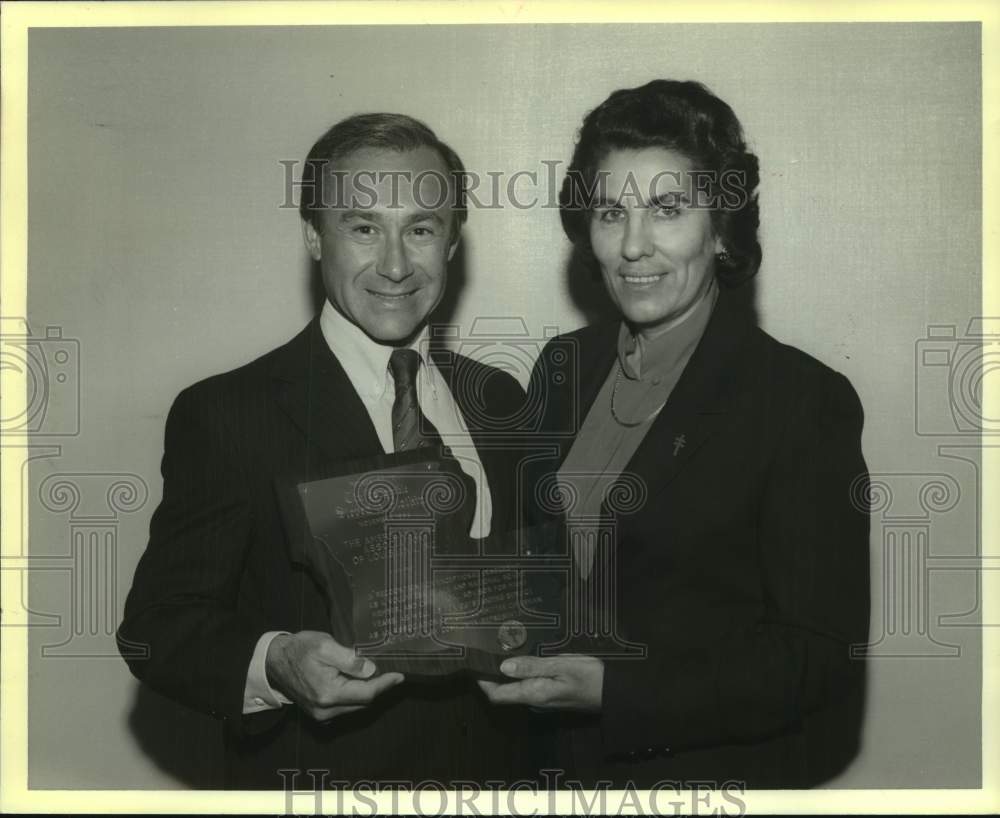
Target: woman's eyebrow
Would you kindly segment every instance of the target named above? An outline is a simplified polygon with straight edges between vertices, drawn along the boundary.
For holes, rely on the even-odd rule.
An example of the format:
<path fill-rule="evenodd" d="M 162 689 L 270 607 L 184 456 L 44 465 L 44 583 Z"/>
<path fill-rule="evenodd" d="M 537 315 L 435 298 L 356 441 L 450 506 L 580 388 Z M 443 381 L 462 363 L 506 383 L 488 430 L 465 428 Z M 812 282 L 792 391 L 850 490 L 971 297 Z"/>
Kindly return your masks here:
<path fill-rule="evenodd" d="M 649 209 L 665 207 L 675 207 L 690 204 L 690 199 L 686 194 L 680 191 L 670 191 L 652 195 L 648 201 L 641 201 L 636 203 L 635 207 L 639 209 Z M 605 197 L 598 197 L 591 206 L 596 209 L 622 207 L 622 196 L 612 199 Z M 629 200 L 636 198 L 630 193 L 626 195 Z"/>
<path fill-rule="evenodd" d="M 591 208 L 604 208 L 621 207 L 621 197 L 613 199 L 604 196 L 600 196 L 591 201 Z"/>
<path fill-rule="evenodd" d="M 649 203 L 649 208 L 670 207 L 676 207 L 689 204 L 691 199 L 682 191 L 669 191 L 652 196 Z"/>

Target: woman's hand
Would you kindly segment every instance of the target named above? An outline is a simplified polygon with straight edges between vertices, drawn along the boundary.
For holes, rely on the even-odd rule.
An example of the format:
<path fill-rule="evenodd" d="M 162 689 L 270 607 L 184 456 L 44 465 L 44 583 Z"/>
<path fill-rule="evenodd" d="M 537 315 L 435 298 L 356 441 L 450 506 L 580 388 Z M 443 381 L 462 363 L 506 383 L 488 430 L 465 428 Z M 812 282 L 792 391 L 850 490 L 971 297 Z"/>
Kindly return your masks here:
<path fill-rule="evenodd" d="M 479 685 L 492 703 L 499 704 L 521 704 L 540 709 L 564 709 L 591 712 L 598 712 L 601 708 L 604 668 L 603 661 L 594 657 L 572 654 L 543 658 L 524 656 L 505 660 L 500 667 L 502 673 L 517 681 L 499 683 L 479 680 Z"/>

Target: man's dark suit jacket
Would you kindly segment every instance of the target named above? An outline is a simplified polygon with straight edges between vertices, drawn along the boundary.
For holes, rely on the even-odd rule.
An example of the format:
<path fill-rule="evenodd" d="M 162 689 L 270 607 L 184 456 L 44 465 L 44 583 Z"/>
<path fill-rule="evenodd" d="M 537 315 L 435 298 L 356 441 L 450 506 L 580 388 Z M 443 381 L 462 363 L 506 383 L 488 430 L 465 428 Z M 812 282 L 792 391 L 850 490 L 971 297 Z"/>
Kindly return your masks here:
<path fill-rule="evenodd" d="M 649 495 L 640 511 L 617 516 L 617 622 L 621 636 L 649 648 L 645 660 L 606 660 L 601 717 L 569 719 L 563 761 L 586 780 L 632 781 L 638 786 L 680 780 L 740 781 L 757 788 L 811 786 L 833 775 L 856 751 L 864 682 L 862 662 L 851 659 L 850 646 L 867 640 L 869 617 L 869 530 L 866 465 L 861 452 L 862 408 L 849 380 L 798 350 L 779 343 L 757 328 L 735 293 L 722 291 L 703 336 L 678 383 L 626 470 L 644 480 Z M 536 367 L 532 387 L 545 395 L 541 438 L 560 452 L 540 469 L 537 478 L 558 468 L 615 360 L 618 321 L 589 327 L 550 342 Z"/>
<path fill-rule="evenodd" d="M 317 319 L 287 344 L 234 371 L 207 379 L 181 392 L 166 421 L 162 501 L 152 517 L 149 544 L 138 565 L 119 633 L 119 642 L 149 646 L 148 659 L 126 658 L 134 675 L 157 691 L 225 722 L 226 788 L 283 788 L 278 769 L 329 770 L 329 780 L 512 780 L 531 764 L 520 757 L 524 714 L 493 708 L 468 677 L 435 684 L 404 682 L 361 711 L 319 725 L 293 706 L 254 715 L 241 715 L 247 671 L 257 639 L 268 630 L 331 630 L 324 599 L 311 577 L 290 563 L 275 481 L 285 475 L 320 476 L 335 462 L 369 457 L 383 451 L 364 405 L 323 338 Z M 456 355 L 438 364 L 466 420 L 486 472 L 493 501 L 493 531 L 512 525 L 516 448 L 487 434 L 490 419 L 517 416 L 524 392 L 511 376 Z"/>

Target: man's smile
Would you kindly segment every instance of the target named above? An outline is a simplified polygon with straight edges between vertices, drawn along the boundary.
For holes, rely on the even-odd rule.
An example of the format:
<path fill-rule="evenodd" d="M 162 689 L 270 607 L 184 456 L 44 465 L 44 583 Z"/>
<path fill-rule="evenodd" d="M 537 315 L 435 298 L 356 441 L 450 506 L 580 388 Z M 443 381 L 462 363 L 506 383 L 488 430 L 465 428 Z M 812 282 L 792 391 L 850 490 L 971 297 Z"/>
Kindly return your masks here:
<path fill-rule="evenodd" d="M 399 303 L 405 301 L 419 291 L 419 288 L 400 293 L 389 293 L 368 289 L 366 291 L 378 300 L 388 303 Z"/>

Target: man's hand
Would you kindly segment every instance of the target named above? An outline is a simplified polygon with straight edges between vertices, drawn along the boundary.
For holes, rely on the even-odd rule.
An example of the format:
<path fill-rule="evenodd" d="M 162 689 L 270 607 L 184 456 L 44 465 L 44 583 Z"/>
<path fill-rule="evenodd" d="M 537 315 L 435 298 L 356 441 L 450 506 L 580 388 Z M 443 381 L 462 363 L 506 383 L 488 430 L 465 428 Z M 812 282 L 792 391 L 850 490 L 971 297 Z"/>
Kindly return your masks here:
<path fill-rule="evenodd" d="M 360 709 L 373 701 L 375 697 L 404 680 L 403 674 L 389 673 L 370 679 L 377 669 L 372 661 L 355 655 L 353 649 L 342 646 L 328 634 L 316 631 L 302 631 L 293 635 L 283 634 L 274 638 L 268 648 L 265 667 L 269 684 L 294 702 L 315 720 L 323 722 Z"/>
<path fill-rule="evenodd" d="M 505 660 L 500 667 L 502 673 L 520 681 L 500 683 L 479 680 L 479 685 L 492 703 L 499 704 L 521 704 L 543 709 L 567 709 L 594 712 L 601 710 L 604 667 L 602 660 L 588 656 L 570 654 L 562 656 L 543 658 L 525 656 Z"/>

